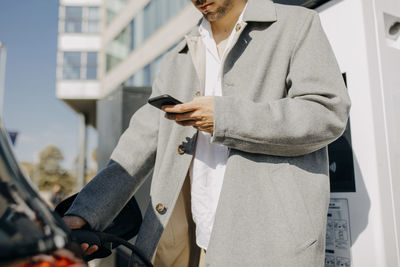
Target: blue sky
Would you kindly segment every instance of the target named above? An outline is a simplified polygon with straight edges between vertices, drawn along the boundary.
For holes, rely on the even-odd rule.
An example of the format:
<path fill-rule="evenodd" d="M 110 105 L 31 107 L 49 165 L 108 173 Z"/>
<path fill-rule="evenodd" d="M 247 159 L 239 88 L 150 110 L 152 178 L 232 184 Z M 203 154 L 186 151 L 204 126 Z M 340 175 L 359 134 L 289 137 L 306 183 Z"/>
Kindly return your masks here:
<path fill-rule="evenodd" d="M 65 158 L 63 165 L 67 168 L 71 168 L 78 151 L 78 119 L 75 112 L 55 96 L 58 17 L 58 0 L 42 0 L 38 1 L 26 0 L 1 0 L 0 5 L 0 41 L 7 46 L 7 55 L 6 76 L 4 100 L 3 121 L 7 130 L 20 132 L 14 149 L 19 160 L 32 162 L 37 154 L 49 144 L 54 144 L 60 148 Z M 88 148 L 89 154 L 96 147 L 97 139 L 95 131 L 89 127 L 89 141 Z"/>

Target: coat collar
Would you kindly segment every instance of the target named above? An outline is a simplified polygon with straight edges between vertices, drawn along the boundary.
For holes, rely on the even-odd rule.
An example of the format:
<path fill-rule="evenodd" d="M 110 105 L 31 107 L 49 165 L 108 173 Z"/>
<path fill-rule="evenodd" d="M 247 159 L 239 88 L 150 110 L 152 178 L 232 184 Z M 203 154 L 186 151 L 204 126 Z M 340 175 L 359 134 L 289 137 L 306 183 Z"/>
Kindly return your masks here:
<path fill-rule="evenodd" d="M 277 20 L 275 7 L 273 2 L 270 0 L 248 0 L 247 7 L 243 15 L 243 22 L 273 22 Z M 197 39 L 200 35 L 198 28 L 201 23 L 201 19 L 194 28 L 187 34 L 186 38 Z M 179 53 L 187 51 L 187 41 L 183 41 L 178 49 Z"/>
<path fill-rule="evenodd" d="M 246 9 L 243 16 L 243 20 L 246 22 L 271 22 L 276 21 L 276 12 L 274 4 L 271 0 L 248 0 L 247 8 Z"/>

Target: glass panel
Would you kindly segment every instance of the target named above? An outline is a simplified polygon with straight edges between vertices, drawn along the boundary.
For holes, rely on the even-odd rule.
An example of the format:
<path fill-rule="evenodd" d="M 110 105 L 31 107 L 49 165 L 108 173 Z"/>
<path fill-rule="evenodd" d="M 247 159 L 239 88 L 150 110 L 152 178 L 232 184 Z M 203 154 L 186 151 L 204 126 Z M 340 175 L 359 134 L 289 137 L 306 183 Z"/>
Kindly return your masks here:
<path fill-rule="evenodd" d="M 151 80 L 151 84 L 152 84 L 155 78 L 158 74 L 160 70 L 161 64 L 162 56 L 163 55 L 159 56 L 150 64 Z"/>
<path fill-rule="evenodd" d="M 164 14 L 163 5 L 162 3 L 167 1 L 164 0 L 152 0 L 155 1 L 155 17 L 154 15 L 155 21 L 155 29 L 156 29 L 160 28 L 163 24 L 164 20 Z"/>
<path fill-rule="evenodd" d="M 111 22 L 126 5 L 129 0 L 106 0 L 106 22 L 107 24 L 111 23 Z"/>
<path fill-rule="evenodd" d="M 88 7 L 87 28 L 87 32 L 90 33 L 99 33 L 100 29 L 100 8 L 98 7 Z"/>
<path fill-rule="evenodd" d="M 106 69 L 107 71 L 114 67 L 115 66 L 129 55 L 132 46 L 130 42 L 131 42 L 132 38 L 131 37 L 131 24 L 129 24 L 107 47 L 107 54 Z"/>
<path fill-rule="evenodd" d="M 130 23 L 130 30 L 129 34 L 130 38 L 129 44 L 130 42 L 130 51 L 134 50 L 135 46 L 135 36 L 134 32 L 135 24 L 135 20 L 133 19 Z"/>
<path fill-rule="evenodd" d="M 108 71 L 128 56 L 130 52 L 137 48 L 147 39 L 159 29 L 165 25 L 165 23 L 189 4 L 189 0 L 151 0 L 143 9 L 139 11 L 135 17 L 121 33 L 107 46 L 106 65 L 106 70 Z M 139 81 L 142 86 L 143 82 L 142 75 L 143 74 L 139 73 L 135 76 L 139 77 L 134 81 Z M 108 0 L 109 4 L 119 1 L 117 0 Z M 152 71 L 150 71 L 150 76 L 153 77 Z"/>
<path fill-rule="evenodd" d="M 87 55 L 87 66 L 93 67 L 97 67 L 97 52 L 88 52 Z"/>
<path fill-rule="evenodd" d="M 137 86 L 144 86 L 144 75 L 143 75 L 144 73 L 142 68 L 141 70 L 137 71 L 134 76 L 134 85 Z"/>
<path fill-rule="evenodd" d="M 162 12 L 161 18 L 162 20 L 161 25 L 162 23 L 161 27 L 167 20 L 168 22 L 168 1 L 162 0 L 160 2 L 160 12 Z"/>
<path fill-rule="evenodd" d="M 143 75 L 143 86 L 151 86 L 151 73 L 150 64 L 148 64 L 148 65 L 144 67 L 143 72 L 144 72 Z"/>
<path fill-rule="evenodd" d="M 68 33 L 81 33 L 82 31 L 82 23 L 80 22 L 76 22 L 66 21 L 65 24 L 65 32 Z"/>
<path fill-rule="evenodd" d="M 68 6 L 66 7 L 65 24 L 65 32 L 68 33 L 81 33 L 82 31 L 82 7 Z"/>
<path fill-rule="evenodd" d="M 86 77 L 87 75 L 86 79 L 90 80 L 97 79 L 97 52 L 89 52 L 87 53 Z"/>
<path fill-rule="evenodd" d="M 140 11 L 135 18 L 134 29 L 134 46 L 135 48 L 140 46 L 144 40 L 144 12 L 142 11 Z"/>
<path fill-rule="evenodd" d="M 169 0 L 169 11 L 168 15 L 169 19 L 170 19 L 177 14 L 180 9 L 179 6 L 179 2 L 177 2 L 181 0 Z"/>
<path fill-rule="evenodd" d="M 152 35 L 157 29 L 157 1 L 153 0 L 152 2 L 151 0 L 150 11 L 150 35 Z"/>
<path fill-rule="evenodd" d="M 134 75 L 133 75 L 131 76 L 130 76 L 128 80 L 124 83 L 126 86 L 134 86 L 134 78 L 135 80 Z"/>
<path fill-rule="evenodd" d="M 144 39 L 146 39 L 150 36 L 151 32 L 151 22 L 152 18 L 150 12 L 151 6 L 151 2 L 147 4 L 144 9 Z"/>
<path fill-rule="evenodd" d="M 75 20 L 81 20 L 82 18 L 82 7 L 74 6 L 67 6 L 66 9 L 66 16 L 65 14 L 66 19 Z"/>
<path fill-rule="evenodd" d="M 96 80 L 97 78 L 97 68 L 87 67 L 86 70 L 86 77 L 87 75 L 86 79 L 89 80 Z"/>
<path fill-rule="evenodd" d="M 99 22 L 97 21 L 89 21 L 88 24 L 88 33 L 99 33 L 100 29 L 99 28 Z"/>
<path fill-rule="evenodd" d="M 80 79 L 81 65 L 81 53 L 79 52 L 64 52 L 63 67 L 63 79 L 71 80 L 75 80 Z"/>
<path fill-rule="evenodd" d="M 180 8 L 181 10 L 185 8 L 189 3 L 189 1 L 185 0 L 180 0 Z"/>
<path fill-rule="evenodd" d="M 100 18 L 100 8 L 98 7 L 88 7 L 88 20 L 99 20 Z"/>

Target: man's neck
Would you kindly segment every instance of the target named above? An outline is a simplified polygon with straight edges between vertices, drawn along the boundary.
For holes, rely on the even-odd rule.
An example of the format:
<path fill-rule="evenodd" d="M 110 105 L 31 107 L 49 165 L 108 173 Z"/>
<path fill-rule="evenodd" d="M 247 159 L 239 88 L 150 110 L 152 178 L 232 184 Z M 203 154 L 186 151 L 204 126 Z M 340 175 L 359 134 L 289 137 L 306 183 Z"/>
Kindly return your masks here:
<path fill-rule="evenodd" d="M 230 11 L 222 18 L 216 21 L 214 21 L 210 22 L 213 35 L 214 38 L 217 44 L 221 41 L 226 40 L 224 39 L 228 38 L 234 27 L 238 19 L 246 5 L 247 1 L 245 0 L 246 1 L 237 0 L 236 2 Z"/>

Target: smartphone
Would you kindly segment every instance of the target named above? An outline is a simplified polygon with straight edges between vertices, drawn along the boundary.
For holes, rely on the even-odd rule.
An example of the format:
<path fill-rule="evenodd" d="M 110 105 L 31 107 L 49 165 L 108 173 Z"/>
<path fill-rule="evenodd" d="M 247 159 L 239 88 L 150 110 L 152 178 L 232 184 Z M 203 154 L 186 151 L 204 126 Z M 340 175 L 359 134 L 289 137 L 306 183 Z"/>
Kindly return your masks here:
<path fill-rule="evenodd" d="M 157 108 L 161 109 L 163 107 L 161 106 L 169 105 L 182 104 L 182 102 L 174 98 L 167 94 L 163 94 L 165 95 L 162 95 L 148 99 L 148 103 L 152 105 Z"/>

